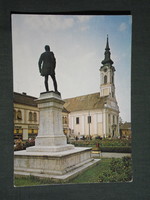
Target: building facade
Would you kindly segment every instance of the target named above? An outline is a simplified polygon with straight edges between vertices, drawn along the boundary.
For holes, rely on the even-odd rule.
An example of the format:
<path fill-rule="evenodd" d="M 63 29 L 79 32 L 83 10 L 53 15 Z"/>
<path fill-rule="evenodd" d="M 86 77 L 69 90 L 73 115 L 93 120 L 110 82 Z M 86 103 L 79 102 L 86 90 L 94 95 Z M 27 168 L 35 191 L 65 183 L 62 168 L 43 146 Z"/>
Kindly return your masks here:
<path fill-rule="evenodd" d="M 127 138 L 131 138 L 132 136 L 131 127 L 131 123 L 129 122 L 124 122 L 126 123 L 121 123 L 120 126 L 120 137 Z"/>
<path fill-rule="evenodd" d="M 19 139 L 23 140 L 27 140 L 31 138 L 36 138 L 37 134 L 38 134 L 39 124 L 39 108 L 38 108 L 35 100 L 38 98 L 31 96 L 30 96 L 25 93 L 18 93 L 14 92 L 14 138 L 15 140 Z M 68 122 L 69 124 L 68 114 L 69 112 L 64 108 L 63 107 L 62 116 L 62 122 L 63 130 L 65 135 L 68 135 L 69 131 L 69 129 Z"/>
<path fill-rule="evenodd" d="M 38 133 L 39 119 L 39 109 L 37 108 L 36 101 L 35 103 L 36 98 L 31 96 L 26 95 L 26 93 L 22 93 L 22 94 L 14 92 L 14 139 L 18 139 L 27 140 L 30 138 L 34 138 L 36 137 Z"/>
<path fill-rule="evenodd" d="M 109 45 L 108 36 L 107 38 L 104 60 L 102 61 L 102 65 L 100 68 L 100 92 L 94 94 L 90 94 L 78 97 L 68 99 L 64 99 L 65 103 L 64 107 L 69 111 L 69 129 L 71 130 L 71 134 L 78 137 L 83 136 L 89 136 L 112 137 L 119 137 L 119 109 L 115 93 L 115 82 L 114 84 L 115 69 L 113 65 L 113 61 L 111 59 L 110 54 L 111 56 Z"/>

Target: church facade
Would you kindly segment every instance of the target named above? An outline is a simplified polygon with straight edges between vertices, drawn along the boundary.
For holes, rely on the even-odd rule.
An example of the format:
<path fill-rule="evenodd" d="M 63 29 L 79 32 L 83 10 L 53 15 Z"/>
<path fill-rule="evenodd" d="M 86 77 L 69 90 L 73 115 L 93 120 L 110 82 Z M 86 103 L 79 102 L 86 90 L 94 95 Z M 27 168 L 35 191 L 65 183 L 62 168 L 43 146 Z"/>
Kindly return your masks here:
<path fill-rule="evenodd" d="M 106 49 L 105 47 L 104 60 L 100 63 L 103 63 L 99 70 L 100 72 L 100 92 L 77 97 L 73 98 L 65 99 L 65 103 L 64 105 L 65 109 L 69 112 L 68 115 L 68 124 L 71 135 L 79 137 L 81 136 L 92 137 L 90 136 L 111 137 L 119 137 L 119 109 L 115 93 L 115 85 L 114 81 L 115 75 L 115 69 L 113 65 L 113 61 L 111 59 L 111 55 L 109 45 L 108 37 L 107 36 Z"/>

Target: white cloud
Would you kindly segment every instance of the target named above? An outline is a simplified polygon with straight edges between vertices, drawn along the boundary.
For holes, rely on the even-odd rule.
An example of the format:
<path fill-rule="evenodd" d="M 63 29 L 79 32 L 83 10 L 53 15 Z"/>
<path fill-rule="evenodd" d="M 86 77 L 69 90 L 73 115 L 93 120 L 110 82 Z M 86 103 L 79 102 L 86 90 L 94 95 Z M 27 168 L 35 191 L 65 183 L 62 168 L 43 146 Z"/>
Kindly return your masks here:
<path fill-rule="evenodd" d="M 74 23 L 74 19 L 71 17 L 62 18 L 61 16 L 50 16 L 48 20 L 49 20 L 49 25 L 52 26 L 52 27 L 55 31 L 56 29 L 59 30 L 59 29 L 63 30 L 73 27 Z"/>
<path fill-rule="evenodd" d="M 65 18 L 60 15 L 26 15 L 28 16 L 23 15 L 24 21 L 26 25 L 28 28 L 36 30 L 45 29 L 43 30 L 48 30 L 50 29 L 54 31 L 57 30 L 64 30 L 73 27 L 74 23 L 74 19 L 71 17 L 65 17 Z"/>
<path fill-rule="evenodd" d="M 127 28 L 127 27 L 126 23 L 122 22 L 119 27 L 119 31 L 122 32 L 126 30 Z"/>

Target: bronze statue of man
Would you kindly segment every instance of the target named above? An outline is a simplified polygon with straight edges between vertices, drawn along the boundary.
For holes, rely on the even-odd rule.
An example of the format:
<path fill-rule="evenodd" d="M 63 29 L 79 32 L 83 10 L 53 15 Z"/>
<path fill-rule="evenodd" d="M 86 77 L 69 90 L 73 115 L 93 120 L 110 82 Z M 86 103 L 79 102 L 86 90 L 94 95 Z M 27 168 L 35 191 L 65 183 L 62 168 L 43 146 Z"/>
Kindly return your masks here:
<path fill-rule="evenodd" d="M 45 78 L 45 87 L 47 92 L 49 91 L 48 82 L 48 76 L 50 75 L 53 81 L 54 87 L 55 92 L 58 92 L 57 88 L 57 84 L 55 76 L 56 60 L 53 52 L 51 51 L 50 50 L 50 46 L 46 45 L 45 48 L 45 52 L 41 54 L 40 58 L 39 59 L 38 66 L 39 64 L 39 70 L 41 74 L 41 76 L 44 76 Z"/>

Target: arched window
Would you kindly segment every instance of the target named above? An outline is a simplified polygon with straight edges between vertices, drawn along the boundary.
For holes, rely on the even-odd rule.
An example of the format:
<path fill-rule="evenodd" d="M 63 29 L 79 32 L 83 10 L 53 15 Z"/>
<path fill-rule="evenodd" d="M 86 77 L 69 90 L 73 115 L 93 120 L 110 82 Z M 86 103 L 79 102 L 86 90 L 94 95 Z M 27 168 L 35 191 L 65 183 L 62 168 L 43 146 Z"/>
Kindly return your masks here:
<path fill-rule="evenodd" d="M 67 117 L 65 116 L 62 117 L 63 124 L 67 124 Z"/>
<path fill-rule="evenodd" d="M 110 119 L 110 114 L 108 114 L 108 122 L 110 123 L 111 122 Z"/>
<path fill-rule="evenodd" d="M 22 114 L 20 110 L 18 110 L 17 113 L 17 119 L 20 120 L 22 119 Z"/>
<path fill-rule="evenodd" d="M 29 121 L 32 121 L 32 112 L 29 112 Z"/>
<path fill-rule="evenodd" d="M 107 84 L 107 75 L 105 75 L 104 78 L 104 84 Z"/>
<path fill-rule="evenodd" d="M 113 124 L 115 124 L 115 116 L 113 114 Z"/>
<path fill-rule="evenodd" d="M 34 112 L 34 115 L 33 115 L 35 123 L 37 120 L 37 113 Z"/>
<path fill-rule="evenodd" d="M 66 116 L 64 120 L 65 124 L 67 124 L 67 118 Z"/>

